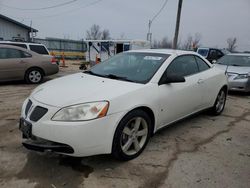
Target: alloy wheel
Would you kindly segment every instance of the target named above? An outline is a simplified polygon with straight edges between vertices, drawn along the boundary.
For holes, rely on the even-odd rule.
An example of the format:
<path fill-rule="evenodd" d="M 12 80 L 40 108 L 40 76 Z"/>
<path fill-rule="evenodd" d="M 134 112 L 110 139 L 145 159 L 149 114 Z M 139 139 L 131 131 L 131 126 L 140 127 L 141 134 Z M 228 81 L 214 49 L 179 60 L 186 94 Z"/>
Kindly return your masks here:
<path fill-rule="evenodd" d="M 217 97 L 216 108 L 216 112 L 220 113 L 223 109 L 225 104 L 226 96 L 225 91 L 223 90 L 221 90 Z"/>
<path fill-rule="evenodd" d="M 132 119 L 125 125 L 121 135 L 120 144 L 121 147 L 123 152 L 127 155 L 134 155 L 140 151 L 143 147 L 146 142 L 148 134 L 148 125 L 145 119 L 141 117 L 136 117 Z"/>
<path fill-rule="evenodd" d="M 30 72 L 29 75 L 29 80 L 33 83 L 37 83 L 41 81 L 42 77 L 41 73 L 39 71 L 35 70 L 34 70 Z"/>

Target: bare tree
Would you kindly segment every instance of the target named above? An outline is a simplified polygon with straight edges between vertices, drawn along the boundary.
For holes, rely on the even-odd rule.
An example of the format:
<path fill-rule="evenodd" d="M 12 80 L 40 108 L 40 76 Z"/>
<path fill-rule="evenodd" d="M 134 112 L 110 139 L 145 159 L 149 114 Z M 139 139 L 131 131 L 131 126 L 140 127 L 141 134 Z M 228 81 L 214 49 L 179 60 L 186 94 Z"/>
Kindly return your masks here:
<path fill-rule="evenodd" d="M 188 50 L 192 49 L 192 45 L 193 37 L 190 35 L 189 35 L 186 40 L 183 44 L 182 47 L 183 49 Z"/>
<path fill-rule="evenodd" d="M 154 40 L 152 44 L 152 48 L 158 48 L 158 41 L 156 40 Z"/>
<path fill-rule="evenodd" d="M 99 25 L 94 24 L 94 25 L 91 26 L 90 30 L 87 30 L 86 33 L 86 39 L 88 40 L 92 40 L 90 39 L 95 40 L 101 39 L 102 33 L 102 32 Z"/>
<path fill-rule="evenodd" d="M 167 37 L 164 37 L 161 41 L 161 48 L 172 48 L 172 42 L 170 40 L 169 41 Z"/>
<path fill-rule="evenodd" d="M 110 37 L 110 33 L 109 30 L 105 29 L 102 31 L 102 34 L 101 39 L 104 40 L 108 40 L 112 37 Z"/>
<path fill-rule="evenodd" d="M 159 41 L 155 40 L 154 41 L 152 46 L 154 47 L 152 48 L 172 48 L 172 42 L 166 37 L 163 38 L 163 39 Z"/>
<path fill-rule="evenodd" d="M 193 44 L 192 48 L 195 49 L 199 48 L 201 44 L 200 45 L 201 38 L 202 38 L 200 33 L 195 33 L 193 41 L 193 42 L 192 46 Z"/>
<path fill-rule="evenodd" d="M 230 52 L 234 52 L 237 47 L 236 42 L 237 44 L 237 38 L 236 37 L 232 37 L 227 39 L 228 46 L 227 50 Z"/>
<path fill-rule="evenodd" d="M 188 36 L 186 41 L 183 43 L 182 48 L 186 50 L 192 50 L 197 49 L 200 45 L 201 38 L 201 34 L 200 33 L 196 33 L 194 36 L 190 35 Z"/>

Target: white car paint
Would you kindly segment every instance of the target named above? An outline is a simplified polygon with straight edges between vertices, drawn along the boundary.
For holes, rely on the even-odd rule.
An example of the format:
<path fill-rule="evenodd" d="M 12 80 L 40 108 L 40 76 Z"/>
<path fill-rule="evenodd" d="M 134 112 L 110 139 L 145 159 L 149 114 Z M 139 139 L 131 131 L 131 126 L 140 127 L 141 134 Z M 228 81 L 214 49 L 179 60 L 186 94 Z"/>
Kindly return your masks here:
<path fill-rule="evenodd" d="M 171 55 L 162 65 L 148 83 L 142 84 L 123 81 L 100 77 L 82 73 L 74 74 L 50 81 L 37 87 L 23 104 L 21 117 L 32 123 L 32 134 L 40 138 L 69 145 L 74 149 L 74 153 L 68 155 L 79 156 L 85 156 L 111 153 L 113 138 L 116 128 L 121 119 L 130 111 L 138 107 L 147 107 L 151 109 L 155 118 L 154 132 L 167 125 L 192 114 L 207 108 L 212 107 L 221 88 L 227 84 L 227 79 L 223 71 L 214 67 L 204 58 L 194 52 L 167 50 L 138 50 L 133 52 L 163 53 Z M 157 85 L 163 73 L 174 58 L 186 54 L 191 54 L 196 55 L 203 59 L 211 68 L 205 71 L 185 77 L 187 82 Z M 62 108 L 67 106 L 95 101 L 109 101 L 109 108 L 106 116 L 95 120 L 72 122 L 52 121 L 51 118 Z M 32 101 L 34 106 L 40 106 L 48 108 L 48 112 L 37 122 L 32 122 L 29 118 L 30 111 L 27 117 L 24 112 L 29 98 Z"/>

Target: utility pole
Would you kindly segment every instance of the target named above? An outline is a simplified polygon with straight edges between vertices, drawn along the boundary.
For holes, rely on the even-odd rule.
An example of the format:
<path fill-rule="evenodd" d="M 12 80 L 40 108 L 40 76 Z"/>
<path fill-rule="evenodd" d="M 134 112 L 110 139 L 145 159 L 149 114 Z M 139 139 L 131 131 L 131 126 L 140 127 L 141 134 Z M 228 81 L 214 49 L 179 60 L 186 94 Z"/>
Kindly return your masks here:
<path fill-rule="evenodd" d="M 162 11 L 166 5 L 168 1 L 169 0 L 165 0 L 165 1 L 161 8 L 152 18 L 152 19 L 149 20 L 148 28 L 147 39 L 149 42 L 150 40 L 150 47 L 152 44 L 152 37 L 151 26 L 153 22 L 159 15 Z"/>
<path fill-rule="evenodd" d="M 152 39 L 151 26 L 152 22 L 153 21 L 149 20 L 148 28 L 147 39 L 150 43 L 150 47 L 152 43 Z"/>
<path fill-rule="evenodd" d="M 178 6 L 177 17 L 176 21 L 175 34 L 173 44 L 173 49 L 176 49 L 177 48 L 178 38 L 179 33 L 179 29 L 181 14 L 182 4 L 183 0 L 179 0 Z"/>
<path fill-rule="evenodd" d="M 30 24 L 31 34 L 31 42 L 35 41 L 34 40 L 33 30 L 32 25 L 32 19 Z"/>

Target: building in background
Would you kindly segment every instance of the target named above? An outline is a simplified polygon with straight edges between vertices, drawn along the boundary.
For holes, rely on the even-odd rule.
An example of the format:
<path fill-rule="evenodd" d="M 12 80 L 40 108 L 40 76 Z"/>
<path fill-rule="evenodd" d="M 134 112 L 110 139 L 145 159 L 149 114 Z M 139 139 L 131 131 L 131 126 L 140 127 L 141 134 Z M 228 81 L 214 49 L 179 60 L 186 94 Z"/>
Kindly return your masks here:
<path fill-rule="evenodd" d="M 44 39 L 36 38 L 34 38 L 34 42 L 44 44 L 49 50 L 51 55 L 52 55 L 58 58 L 73 59 L 84 59 L 85 61 L 85 53 L 87 50 L 87 44 L 85 41 L 81 40 L 62 39 L 58 38 L 52 38 L 48 37 Z"/>
<path fill-rule="evenodd" d="M 35 37 L 38 30 L 37 30 L 17 21 L 5 16 L 1 14 L 0 15 L 0 40 L 4 40 L 19 41 L 28 41 L 28 42 L 32 41 L 32 38 Z"/>

